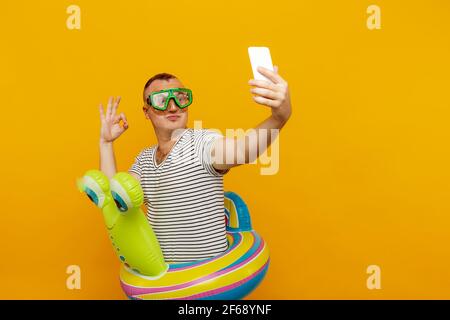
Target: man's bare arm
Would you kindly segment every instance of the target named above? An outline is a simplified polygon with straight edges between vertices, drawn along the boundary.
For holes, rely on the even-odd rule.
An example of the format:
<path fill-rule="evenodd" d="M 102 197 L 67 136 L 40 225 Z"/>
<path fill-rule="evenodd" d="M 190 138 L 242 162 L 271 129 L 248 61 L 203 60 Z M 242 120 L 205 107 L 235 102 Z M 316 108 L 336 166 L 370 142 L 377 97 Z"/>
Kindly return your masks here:
<path fill-rule="evenodd" d="M 228 169 L 246 163 L 251 163 L 262 154 L 266 151 L 290 117 L 292 112 L 289 91 L 287 82 L 278 74 L 278 69 L 276 66 L 274 71 L 259 67 L 258 70 L 271 81 L 259 80 L 250 79 L 249 84 L 256 87 L 250 91 L 257 95 L 252 98 L 258 103 L 270 107 L 272 111 L 271 116 L 257 126 L 252 130 L 248 130 L 244 137 L 239 137 L 230 138 L 224 137 L 216 140 L 215 144 L 212 151 L 213 163 L 214 168 L 221 170 Z M 265 143 L 259 143 L 265 140 Z"/>
<path fill-rule="evenodd" d="M 100 142 L 100 169 L 107 177 L 111 179 L 116 173 L 117 172 L 114 151 L 112 142 L 108 143 L 106 143 Z"/>
<path fill-rule="evenodd" d="M 124 113 L 116 114 L 117 109 L 121 99 L 119 96 L 116 101 L 110 96 L 105 114 L 101 103 L 99 107 L 101 123 L 100 142 L 100 169 L 108 178 L 112 178 L 117 173 L 113 143 L 120 135 L 128 129 L 128 124 Z M 123 128 L 120 124 L 121 119 L 123 122 Z"/>
<path fill-rule="evenodd" d="M 129 174 L 135 178 L 140 182 L 140 179 L 139 175 L 138 175 L 133 172 L 128 172 Z"/>

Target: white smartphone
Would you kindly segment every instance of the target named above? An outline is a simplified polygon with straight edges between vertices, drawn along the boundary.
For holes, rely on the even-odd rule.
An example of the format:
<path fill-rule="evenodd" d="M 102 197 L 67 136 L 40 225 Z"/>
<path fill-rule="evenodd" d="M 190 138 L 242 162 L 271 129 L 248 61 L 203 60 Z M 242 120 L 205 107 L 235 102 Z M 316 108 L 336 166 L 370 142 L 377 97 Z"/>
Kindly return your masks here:
<path fill-rule="evenodd" d="M 253 72 L 254 79 L 259 80 L 270 80 L 268 79 L 257 71 L 257 66 L 261 66 L 270 70 L 274 71 L 270 52 L 269 48 L 265 47 L 249 47 L 248 52 Z"/>

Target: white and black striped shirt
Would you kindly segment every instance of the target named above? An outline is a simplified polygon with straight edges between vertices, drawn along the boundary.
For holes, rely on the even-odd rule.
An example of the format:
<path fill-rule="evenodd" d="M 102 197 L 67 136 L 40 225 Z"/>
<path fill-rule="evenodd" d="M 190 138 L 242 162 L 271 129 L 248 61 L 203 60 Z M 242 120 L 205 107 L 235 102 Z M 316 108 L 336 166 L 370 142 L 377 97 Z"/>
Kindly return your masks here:
<path fill-rule="evenodd" d="M 139 175 L 144 195 L 144 203 L 147 208 L 147 217 L 159 241 L 166 262 L 187 262 L 211 257 L 223 252 L 227 249 L 224 208 L 223 176 L 228 170 L 220 172 L 213 167 L 211 161 L 211 148 L 215 139 L 222 136 L 218 133 L 207 129 L 189 129 L 184 130 L 163 162 L 156 164 L 156 146 L 144 148 L 137 156 L 129 171 Z"/>

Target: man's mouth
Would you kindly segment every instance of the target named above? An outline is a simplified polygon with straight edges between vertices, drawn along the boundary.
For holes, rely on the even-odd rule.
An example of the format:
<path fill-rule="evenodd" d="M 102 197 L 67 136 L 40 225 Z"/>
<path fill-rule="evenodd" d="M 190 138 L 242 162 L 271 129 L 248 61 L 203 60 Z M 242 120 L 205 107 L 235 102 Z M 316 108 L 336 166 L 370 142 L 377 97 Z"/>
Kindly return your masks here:
<path fill-rule="evenodd" d="M 181 116 L 177 115 L 168 115 L 166 118 L 171 121 L 175 121 Z"/>

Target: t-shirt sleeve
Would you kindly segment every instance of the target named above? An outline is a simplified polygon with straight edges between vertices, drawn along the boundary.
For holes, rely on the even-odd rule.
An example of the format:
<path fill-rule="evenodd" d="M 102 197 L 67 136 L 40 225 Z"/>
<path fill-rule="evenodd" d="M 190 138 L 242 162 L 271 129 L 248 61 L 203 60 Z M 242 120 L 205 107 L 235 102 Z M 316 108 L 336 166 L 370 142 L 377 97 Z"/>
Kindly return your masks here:
<path fill-rule="evenodd" d="M 144 149 L 135 157 L 134 162 L 129 169 L 128 172 L 137 174 L 139 177 L 140 178 L 141 178 L 142 172 L 142 159 L 145 149 Z"/>
<path fill-rule="evenodd" d="M 227 173 L 231 169 L 221 170 L 217 170 L 213 165 L 213 160 L 211 154 L 215 140 L 224 136 L 215 131 L 207 129 L 202 130 L 195 130 L 197 131 L 195 139 L 196 141 L 196 151 L 202 165 L 207 172 L 212 175 L 217 176 L 222 176 Z"/>

